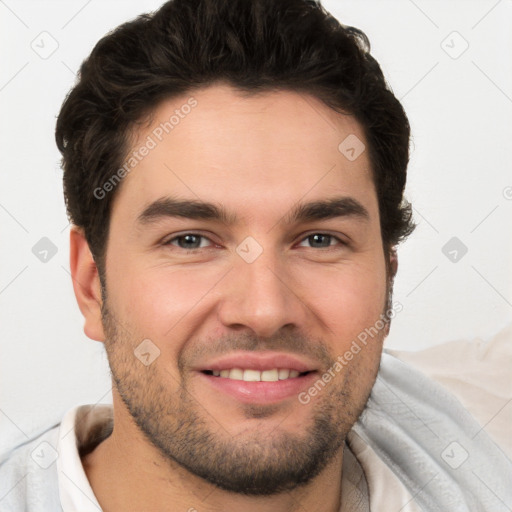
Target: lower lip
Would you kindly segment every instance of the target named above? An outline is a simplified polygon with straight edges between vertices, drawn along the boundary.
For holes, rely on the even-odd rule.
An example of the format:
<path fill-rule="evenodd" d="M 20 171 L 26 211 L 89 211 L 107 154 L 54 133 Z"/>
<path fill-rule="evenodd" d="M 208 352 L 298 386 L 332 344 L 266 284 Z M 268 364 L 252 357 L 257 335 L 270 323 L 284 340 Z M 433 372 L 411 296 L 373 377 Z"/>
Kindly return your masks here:
<path fill-rule="evenodd" d="M 210 385 L 216 389 L 235 398 L 241 402 L 255 404 L 266 404 L 275 403 L 291 397 L 296 397 L 302 391 L 310 386 L 315 379 L 316 372 L 311 372 L 303 376 L 281 380 L 273 382 L 249 382 L 241 380 L 237 380 L 210 375 L 199 372 L 199 375 Z"/>

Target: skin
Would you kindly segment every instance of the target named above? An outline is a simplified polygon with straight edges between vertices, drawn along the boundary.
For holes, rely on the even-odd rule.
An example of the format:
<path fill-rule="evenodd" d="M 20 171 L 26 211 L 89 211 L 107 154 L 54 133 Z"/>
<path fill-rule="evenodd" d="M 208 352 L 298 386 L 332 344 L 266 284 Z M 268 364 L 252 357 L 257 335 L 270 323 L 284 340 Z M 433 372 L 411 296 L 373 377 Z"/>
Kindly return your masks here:
<path fill-rule="evenodd" d="M 80 228 L 71 232 L 71 268 L 76 297 L 85 319 L 85 334 L 105 344 L 113 377 L 114 429 L 112 434 L 81 461 L 104 512 L 124 510 L 245 511 L 339 510 L 344 437 L 363 409 L 377 374 L 385 328 L 306 406 L 295 395 L 271 404 L 246 404 L 211 387 L 196 370 L 203 362 L 235 350 L 277 350 L 306 357 L 320 377 L 338 356 L 344 354 L 359 333 L 376 322 L 386 307 L 390 283 L 381 237 L 378 204 L 367 150 L 351 162 L 337 148 L 352 133 L 365 143 L 364 131 L 354 117 L 337 113 L 312 97 L 285 90 L 245 97 L 228 85 L 218 84 L 193 93 L 199 105 L 124 178 L 113 205 L 106 254 L 106 305 L 103 301 L 98 271 Z M 169 457 L 164 448 L 178 451 L 172 440 L 181 439 L 182 458 L 193 443 L 177 425 L 181 419 L 193 434 L 209 433 L 212 457 L 229 465 L 233 454 L 250 475 L 260 468 L 303 463 L 298 458 L 320 435 L 314 424 L 322 417 L 337 440 L 324 454 L 316 476 L 308 481 L 271 493 L 237 493 L 218 487 Z M 141 225 L 137 218 L 148 205 L 164 196 L 213 202 L 222 205 L 239 219 L 231 225 L 218 221 L 165 217 Z M 351 197 L 367 209 L 367 218 L 354 215 L 294 224 L 284 222 L 297 203 L 340 197 Z M 133 148 L 138 148 L 157 126 L 188 100 L 186 96 L 162 102 L 154 112 L 150 124 L 141 124 L 134 133 Z M 145 367 L 134 355 L 134 349 L 147 338 L 161 351 L 151 364 Z M 147 411 L 147 427 L 157 429 L 164 447 L 151 444 L 129 406 Z M 264 251 L 250 264 L 235 249 L 250 235 Z M 207 237 L 198 249 L 182 249 L 176 237 L 190 232 Z M 307 237 L 316 233 L 331 235 L 324 247 Z M 193 456 L 192 461 L 208 459 L 207 449 Z"/>

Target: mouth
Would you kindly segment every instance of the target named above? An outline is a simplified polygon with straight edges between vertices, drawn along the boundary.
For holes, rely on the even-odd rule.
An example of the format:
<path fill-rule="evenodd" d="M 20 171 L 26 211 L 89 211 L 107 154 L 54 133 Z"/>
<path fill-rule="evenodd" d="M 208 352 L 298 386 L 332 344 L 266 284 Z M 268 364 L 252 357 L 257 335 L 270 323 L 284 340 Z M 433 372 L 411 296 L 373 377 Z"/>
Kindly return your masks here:
<path fill-rule="evenodd" d="M 203 370 L 202 373 L 216 377 L 247 382 L 276 382 L 290 379 L 303 377 L 313 372 L 310 371 L 300 372 L 298 370 L 287 368 L 275 368 L 261 371 L 253 369 L 231 368 L 232 369 L 214 370 Z"/>
<path fill-rule="evenodd" d="M 268 352 L 239 352 L 207 362 L 201 367 L 196 369 L 204 384 L 223 394 L 244 403 L 261 404 L 275 403 L 287 399 L 296 398 L 298 394 L 312 384 L 319 373 L 314 363 L 291 354 Z"/>

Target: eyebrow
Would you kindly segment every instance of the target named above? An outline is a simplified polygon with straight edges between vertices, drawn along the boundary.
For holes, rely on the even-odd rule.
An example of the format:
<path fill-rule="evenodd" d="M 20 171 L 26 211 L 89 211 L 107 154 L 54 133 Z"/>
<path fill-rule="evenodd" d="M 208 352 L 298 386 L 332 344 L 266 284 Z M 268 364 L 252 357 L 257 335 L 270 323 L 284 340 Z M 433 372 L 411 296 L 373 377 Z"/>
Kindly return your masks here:
<path fill-rule="evenodd" d="M 238 220 L 237 215 L 226 210 L 223 206 L 208 202 L 192 199 L 178 199 L 170 197 L 163 197 L 149 204 L 138 217 L 138 223 L 145 225 L 170 217 L 177 217 L 200 220 L 217 221 L 229 225 L 236 224 Z M 342 217 L 353 217 L 363 220 L 369 220 L 370 216 L 368 210 L 356 199 L 348 197 L 335 197 L 329 199 L 297 204 L 291 211 L 282 218 L 285 224 L 304 223 L 314 221 L 325 220 Z"/>

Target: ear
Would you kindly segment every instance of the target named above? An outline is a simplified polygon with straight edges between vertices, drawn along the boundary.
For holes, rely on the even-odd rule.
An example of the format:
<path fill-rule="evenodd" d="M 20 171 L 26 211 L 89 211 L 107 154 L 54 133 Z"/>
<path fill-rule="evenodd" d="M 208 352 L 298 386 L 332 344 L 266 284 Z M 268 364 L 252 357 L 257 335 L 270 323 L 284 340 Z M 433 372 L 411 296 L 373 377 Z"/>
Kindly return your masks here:
<path fill-rule="evenodd" d="M 389 258 L 390 258 L 389 264 L 390 274 L 390 279 L 394 279 L 396 275 L 398 267 L 398 259 L 396 251 L 396 248 L 392 248 L 390 252 Z"/>
<path fill-rule="evenodd" d="M 392 294 L 393 286 L 394 279 L 397 273 L 398 267 L 398 259 L 396 251 L 396 248 L 391 248 L 389 252 L 389 260 L 387 265 L 389 274 L 388 277 L 388 286 L 389 288 L 388 293 Z M 390 330 L 391 319 L 386 323 L 384 337 L 388 337 Z M 388 301 L 387 306 L 391 308 L 391 302 L 389 296 L 387 300 Z"/>
<path fill-rule="evenodd" d="M 70 233 L 70 267 L 74 292 L 79 308 L 85 319 L 84 330 L 85 334 L 90 338 L 97 341 L 104 341 L 105 339 L 102 322 L 101 309 L 102 303 L 101 288 L 98 270 L 87 242 L 82 230 L 73 226 Z"/>

